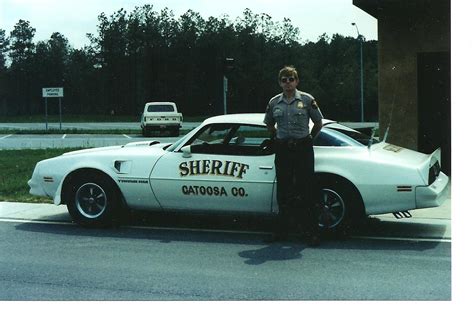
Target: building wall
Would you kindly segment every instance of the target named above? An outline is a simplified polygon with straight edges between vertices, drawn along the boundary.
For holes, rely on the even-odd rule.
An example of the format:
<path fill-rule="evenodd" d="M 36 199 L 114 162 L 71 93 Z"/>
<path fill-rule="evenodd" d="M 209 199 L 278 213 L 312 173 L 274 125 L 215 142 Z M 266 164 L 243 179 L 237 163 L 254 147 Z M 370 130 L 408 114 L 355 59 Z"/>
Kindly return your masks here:
<path fill-rule="evenodd" d="M 385 130 L 391 121 L 388 141 L 412 149 L 418 149 L 418 123 L 419 117 L 417 99 L 417 54 L 423 52 L 450 52 L 450 13 L 448 0 L 417 0 L 409 2 L 389 1 L 378 1 L 377 16 L 378 21 L 379 61 L 379 119 L 381 135 Z"/>

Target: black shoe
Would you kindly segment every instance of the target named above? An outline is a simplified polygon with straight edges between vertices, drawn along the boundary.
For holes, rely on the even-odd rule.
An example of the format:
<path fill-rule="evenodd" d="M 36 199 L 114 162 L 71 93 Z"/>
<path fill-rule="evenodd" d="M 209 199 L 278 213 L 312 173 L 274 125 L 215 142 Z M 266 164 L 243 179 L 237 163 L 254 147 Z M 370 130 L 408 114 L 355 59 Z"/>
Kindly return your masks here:
<path fill-rule="evenodd" d="M 319 236 L 314 235 L 312 236 L 308 239 L 308 246 L 313 247 L 319 247 L 321 242 Z"/>

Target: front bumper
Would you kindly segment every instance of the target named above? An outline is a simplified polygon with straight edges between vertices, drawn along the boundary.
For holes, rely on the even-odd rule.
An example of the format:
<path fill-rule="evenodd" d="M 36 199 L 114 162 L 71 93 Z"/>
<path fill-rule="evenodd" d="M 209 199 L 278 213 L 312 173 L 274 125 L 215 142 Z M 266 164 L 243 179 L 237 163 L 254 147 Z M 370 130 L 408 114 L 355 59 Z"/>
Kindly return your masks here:
<path fill-rule="evenodd" d="M 40 175 L 39 169 L 38 165 L 36 165 L 31 178 L 28 182 L 28 184 L 30 188 L 29 193 L 33 195 L 40 196 L 47 196 L 47 194 L 44 189 L 42 185 L 43 181 Z"/>
<path fill-rule="evenodd" d="M 448 196 L 449 190 L 449 177 L 442 172 L 441 171 L 438 177 L 430 186 L 426 186 L 416 187 L 416 208 L 425 208 L 436 207 L 442 205 Z"/>

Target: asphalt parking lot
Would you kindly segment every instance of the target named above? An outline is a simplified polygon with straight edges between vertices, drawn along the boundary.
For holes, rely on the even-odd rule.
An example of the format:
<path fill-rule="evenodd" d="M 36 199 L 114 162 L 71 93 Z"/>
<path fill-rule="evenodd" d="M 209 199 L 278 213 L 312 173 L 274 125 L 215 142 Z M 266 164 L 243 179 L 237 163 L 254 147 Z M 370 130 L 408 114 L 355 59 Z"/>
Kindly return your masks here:
<path fill-rule="evenodd" d="M 36 134 L 37 131 L 45 130 L 45 123 L 0 123 L 0 149 L 31 149 L 60 148 L 99 147 L 117 145 L 123 145 L 132 142 L 150 140 L 157 140 L 161 142 L 175 142 L 180 137 L 174 137 L 162 136 L 158 134 L 152 137 L 143 137 L 140 133 L 130 134 L 88 134 L 87 130 L 136 130 L 140 131 L 140 123 L 126 122 L 115 122 L 113 123 L 66 123 L 62 124 L 62 129 L 66 133 L 44 134 Z M 201 122 L 184 122 L 181 130 L 189 130 L 199 125 Z M 59 123 L 50 123 L 47 128 L 59 131 Z M 76 130 L 83 133 L 68 134 L 67 130 Z M 22 130 L 22 134 L 14 134 L 11 130 Z M 30 130 L 36 132 L 32 134 L 23 134 Z"/>
<path fill-rule="evenodd" d="M 132 142 L 150 140 L 157 140 L 161 142 L 173 142 L 179 138 L 177 137 L 143 137 L 140 135 L 135 134 L 129 135 L 125 134 L 115 135 L 83 134 L 57 134 L 41 135 L 33 134 L 29 135 L 23 134 L 0 134 L 0 149 L 33 149 L 56 148 L 72 148 L 85 147 L 83 148 L 110 146 L 117 145 L 123 145 Z"/>
<path fill-rule="evenodd" d="M 88 131 L 86 130 L 116 130 L 120 129 L 122 130 L 127 129 L 134 130 L 132 129 L 140 130 L 140 122 L 101 122 L 99 123 L 95 122 L 89 123 L 85 122 L 75 123 L 68 123 L 48 122 L 48 130 L 60 130 L 60 128 L 63 130 L 71 129 Z M 46 122 L 22 123 L 14 123 L 0 122 L 0 131 L 15 130 L 20 130 L 24 131 L 31 130 L 46 130 Z M 191 129 L 199 125 L 202 122 L 182 122 L 182 129 Z"/>

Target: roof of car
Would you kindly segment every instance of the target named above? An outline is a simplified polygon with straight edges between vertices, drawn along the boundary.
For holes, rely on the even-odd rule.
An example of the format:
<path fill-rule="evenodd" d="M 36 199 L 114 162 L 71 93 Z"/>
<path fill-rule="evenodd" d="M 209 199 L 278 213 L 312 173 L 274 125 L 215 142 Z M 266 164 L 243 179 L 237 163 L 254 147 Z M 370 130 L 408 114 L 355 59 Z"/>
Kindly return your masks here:
<path fill-rule="evenodd" d="M 264 119 L 265 113 L 243 113 L 241 114 L 232 114 L 222 115 L 211 117 L 205 120 L 202 124 L 228 123 L 236 123 L 254 125 L 258 125 L 265 126 Z M 323 119 L 323 125 L 333 122 L 335 122 L 331 120 Z"/>

